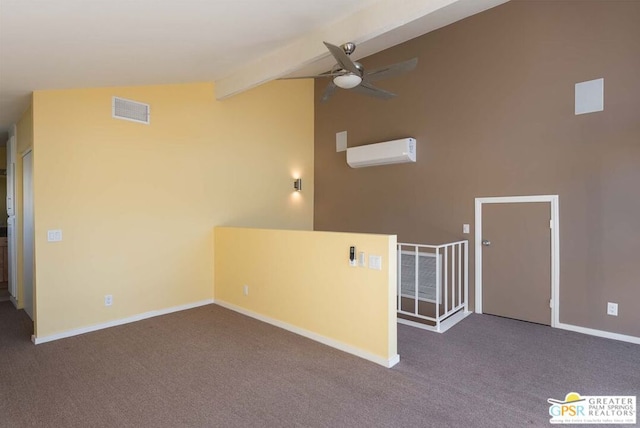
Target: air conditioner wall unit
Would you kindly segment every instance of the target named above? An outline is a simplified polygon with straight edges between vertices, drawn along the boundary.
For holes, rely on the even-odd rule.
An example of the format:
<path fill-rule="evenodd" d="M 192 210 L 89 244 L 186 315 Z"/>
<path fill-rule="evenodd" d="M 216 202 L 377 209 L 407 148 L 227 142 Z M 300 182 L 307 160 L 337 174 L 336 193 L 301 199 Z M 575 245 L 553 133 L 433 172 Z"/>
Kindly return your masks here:
<path fill-rule="evenodd" d="M 413 138 L 405 138 L 396 140 L 360 146 L 347 149 L 347 162 L 350 167 L 355 168 L 401 163 L 416 162 L 416 140 Z"/>

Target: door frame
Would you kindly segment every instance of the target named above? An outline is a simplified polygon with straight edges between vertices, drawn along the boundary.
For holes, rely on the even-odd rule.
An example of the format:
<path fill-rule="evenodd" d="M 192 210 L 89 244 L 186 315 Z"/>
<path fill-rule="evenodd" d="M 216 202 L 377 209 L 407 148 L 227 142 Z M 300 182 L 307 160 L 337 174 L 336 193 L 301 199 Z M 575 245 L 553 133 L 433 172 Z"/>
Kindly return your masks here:
<path fill-rule="evenodd" d="M 29 148 L 22 153 L 22 178 L 23 190 L 22 195 L 23 207 L 21 215 L 22 231 L 23 238 L 22 249 L 23 260 L 27 259 L 26 253 L 31 250 L 31 264 L 24 262 L 22 267 L 23 277 L 22 292 L 23 300 L 22 304 L 23 308 L 33 321 L 36 317 L 36 306 L 35 302 L 36 298 L 35 273 L 35 245 L 34 198 L 33 191 L 34 185 L 33 180 L 34 176 L 33 171 L 34 164 L 33 149 Z M 25 207 L 25 197 L 30 197 L 31 213 L 31 219 L 27 218 L 27 213 Z M 26 280 L 29 275 L 31 278 L 31 291 L 31 300 L 28 304 L 27 291 L 27 282 Z M 25 158 L 30 155 L 30 169 L 25 168 Z M 28 174 L 30 187 L 29 192 L 26 191 L 25 178 Z M 27 242 L 27 228 L 31 228 L 31 241 Z M 28 313 L 27 309 L 31 310 L 31 314 Z"/>
<path fill-rule="evenodd" d="M 18 304 L 17 269 L 17 258 L 16 254 L 17 248 L 17 238 L 15 200 L 15 187 L 16 180 L 15 171 L 17 148 L 16 136 L 17 132 L 14 124 L 10 131 L 10 137 L 6 144 L 7 154 L 7 224 L 8 228 L 7 231 L 9 275 L 8 281 L 9 285 L 10 299 L 13 305 L 17 308 Z"/>
<path fill-rule="evenodd" d="M 506 203 L 522 203 L 541 202 L 550 204 L 551 253 L 551 299 L 550 303 L 551 311 L 551 327 L 556 327 L 559 323 L 559 294 L 560 280 L 559 271 L 560 267 L 559 256 L 559 199 L 558 195 L 534 195 L 528 196 L 488 197 L 475 198 L 475 301 L 475 312 L 482 314 L 482 210 L 483 204 Z"/>

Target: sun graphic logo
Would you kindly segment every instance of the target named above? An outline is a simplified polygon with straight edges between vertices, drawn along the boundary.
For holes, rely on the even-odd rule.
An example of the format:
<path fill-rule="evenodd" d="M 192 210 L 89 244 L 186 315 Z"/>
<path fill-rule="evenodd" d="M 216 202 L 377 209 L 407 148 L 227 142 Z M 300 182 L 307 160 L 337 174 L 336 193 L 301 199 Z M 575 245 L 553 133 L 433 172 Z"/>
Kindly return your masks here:
<path fill-rule="evenodd" d="M 636 396 L 582 396 L 576 392 L 571 392 L 566 395 L 564 400 L 559 400 L 550 398 L 546 401 L 552 406 L 549 407 L 550 423 L 555 424 L 636 424 Z"/>

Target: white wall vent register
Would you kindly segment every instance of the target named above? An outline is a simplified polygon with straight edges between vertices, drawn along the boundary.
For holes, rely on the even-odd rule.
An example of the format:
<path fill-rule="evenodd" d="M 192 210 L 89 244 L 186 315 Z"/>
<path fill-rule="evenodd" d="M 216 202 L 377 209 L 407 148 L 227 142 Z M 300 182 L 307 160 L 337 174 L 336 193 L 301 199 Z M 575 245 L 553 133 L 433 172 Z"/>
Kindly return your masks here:
<path fill-rule="evenodd" d="M 354 168 L 383 165 L 401 163 L 416 162 L 416 140 L 412 138 L 401 139 L 379 143 L 360 146 L 347 149 L 347 162 L 350 167 Z"/>
<path fill-rule="evenodd" d="M 400 286 L 400 290 L 402 297 L 415 298 L 415 288 L 418 283 L 418 300 L 436 303 L 436 287 L 442 291 L 442 278 L 437 275 L 437 270 L 442 273 L 441 260 L 440 255 L 429 253 L 419 253 L 418 264 L 418 282 L 415 277 L 416 273 L 415 265 L 416 261 L 415 252 L 409 251 L 402 251 L 400 255 L 401 273 L 399 280 Z M 438 295 L 438 304 L 442 304 L 442 296 Z"/>
<path fill-rule="evenodd" d="M 125 99 L 117 97 L 113 97 L 112 106 L 112 114 L 113 118 L 127 120 L 146 124 L 150 124 L 150 105 Z"/>

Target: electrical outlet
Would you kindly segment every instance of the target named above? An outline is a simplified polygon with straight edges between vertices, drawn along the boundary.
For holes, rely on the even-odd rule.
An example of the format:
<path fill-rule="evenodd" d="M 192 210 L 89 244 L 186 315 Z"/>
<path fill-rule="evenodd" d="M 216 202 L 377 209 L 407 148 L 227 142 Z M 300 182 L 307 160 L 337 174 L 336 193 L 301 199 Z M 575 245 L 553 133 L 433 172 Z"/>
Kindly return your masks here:
<path fill-rule="evenodd" d="M 111 306 L 113 303 L 113 296 L 111 295 L 105 295 L 104 300 L 104 305 L 107 306 Z"/>
<path fill-rule="evenodd" d="M 618 316 L 618 304 L 616 303 L 608 302 L 607 307 L 607 314 L 613 316 Z"/>
<path fill-rule="evenodd" d="M 249 293 L 249 287 L 248 285 L 244 285 L 243 288 L 243 293 L 246 297 Z"/>

